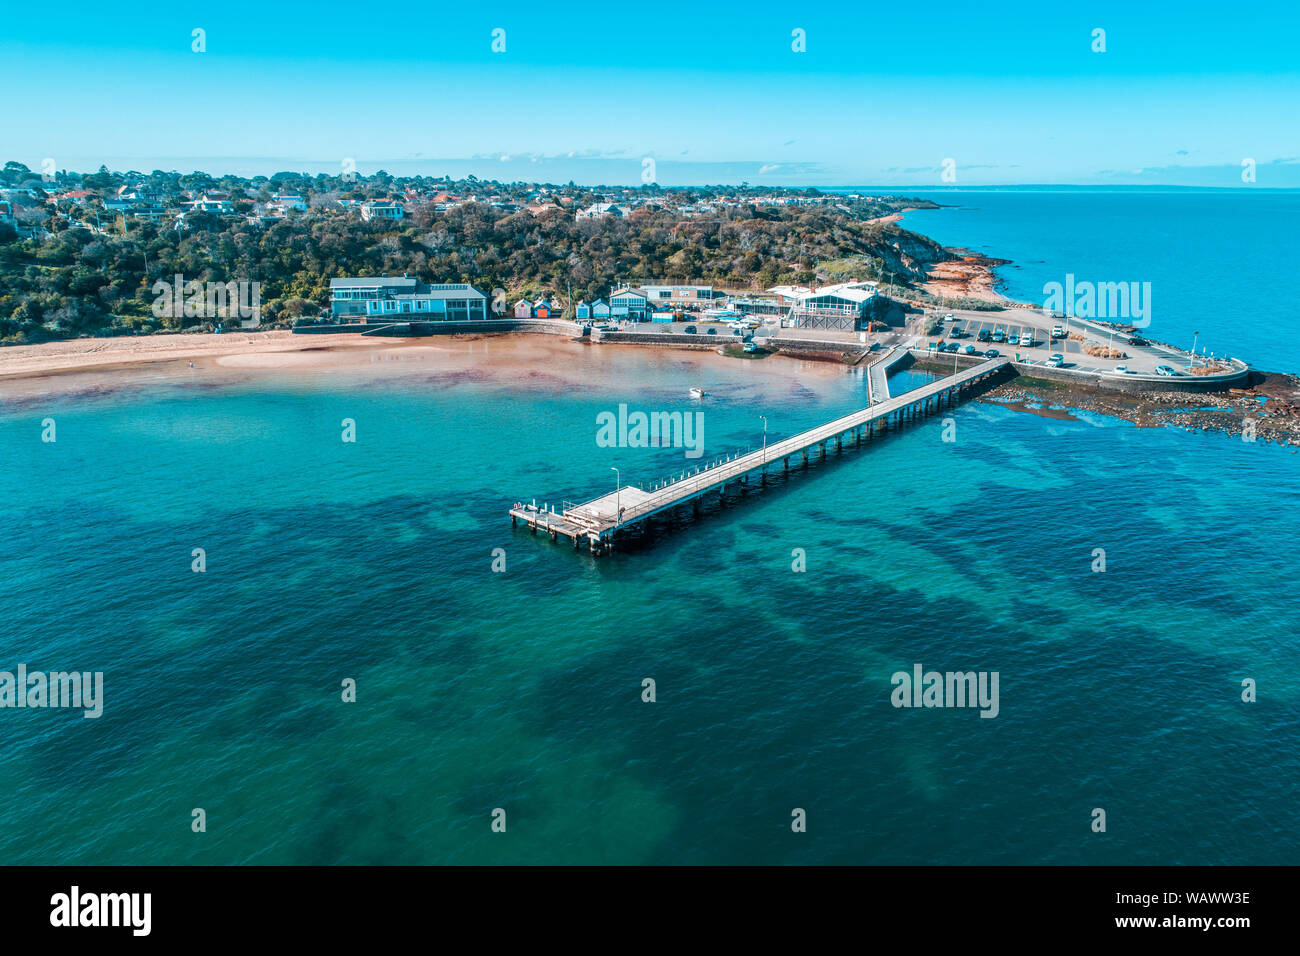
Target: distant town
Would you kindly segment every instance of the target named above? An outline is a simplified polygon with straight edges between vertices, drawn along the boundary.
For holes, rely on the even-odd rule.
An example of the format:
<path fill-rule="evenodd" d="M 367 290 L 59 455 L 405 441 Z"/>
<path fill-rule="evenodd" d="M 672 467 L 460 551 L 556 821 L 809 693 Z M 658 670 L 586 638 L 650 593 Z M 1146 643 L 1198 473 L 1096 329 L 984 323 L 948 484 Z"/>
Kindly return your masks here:
<path fill-rule="evenodd" d="M 897 226 L 900 211 L 934 204 L 904 197 L 748 186 L 668 189 L 651 183 L 636 188 L 493 182 L 469 178 L 284 174 L 251 178 L 157 171 L 38 172 L 12 160 L 0 168 L 0 344 L 21 344 L 69 337 L 215 329 L 221 317 L 189 310 L 153 310 L 159 287 L 177 277 L 207 286 L 258 283 L 262 324 L 273 326 L 418 312 L 428 318 L 523 316 L 588 320 L 665 321 L 671 315 L 710 309 L 747 315 L 795 314 L 800 322 L 852 330 L 871 320 L 872 299 L 889 287 L 920 300 L 929 267 L 954 257 L 932 241 Z"/>

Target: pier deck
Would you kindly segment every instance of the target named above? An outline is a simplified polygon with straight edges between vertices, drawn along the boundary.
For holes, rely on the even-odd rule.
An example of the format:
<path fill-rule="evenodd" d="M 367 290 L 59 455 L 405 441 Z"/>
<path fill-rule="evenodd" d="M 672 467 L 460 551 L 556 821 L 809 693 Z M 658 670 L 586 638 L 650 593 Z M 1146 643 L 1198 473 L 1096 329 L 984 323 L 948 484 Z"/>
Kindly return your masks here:
<path fill-rule="evenodd" d="M 790 457 L 797 455 L 807 462 L 809 449 L 820 449 L 824 457 L 829 442 L 841 447 L 846 438 L 856 445 L 880 431 L 895 428 L 957 403 L 968 392 L 1013 366 L 1008 358 L 995 358 L 896 397 L 891 397 L 830 422 L 684 477 L 652 492 L 631 485 L 578 505 L 565 503 L 559 513 L 545 505 L 517 503 L 509 510 L 513 523 L 523 522 L 534 531 L 569 538 L 577 548 L 584 539 L 596 555 L 610 550 L 617 534 L 660 514 L 712 491 L 724 491 L 728 482 L 746 482 L 749 475 L 779 465 L 788 471 Z M 897 360 L 885 355 L 879 362 L 882 367 Z"/>
<path fill-rule="evenodd" d="M 909 352 L 906 346 L 900 344 L 893 347 L 870 363 L 867 369 L 868 381 L 868 392 L 870 403 L 876 405 L 891 398 L 887 377 L 889 369 L 908 356 Z"/>

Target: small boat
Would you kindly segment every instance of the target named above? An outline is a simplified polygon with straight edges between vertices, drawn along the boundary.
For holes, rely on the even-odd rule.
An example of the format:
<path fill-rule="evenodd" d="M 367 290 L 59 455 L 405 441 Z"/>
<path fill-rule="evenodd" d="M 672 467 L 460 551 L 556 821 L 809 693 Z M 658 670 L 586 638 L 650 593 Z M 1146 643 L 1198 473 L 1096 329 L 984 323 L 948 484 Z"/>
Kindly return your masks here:
<path fill-rule="evenodd" d="M 699 387 L 692 387 L 689 391 L 690 397 L 694 399 L 700 399 L 704 397 L 705 393 L 703 389 Z"/>

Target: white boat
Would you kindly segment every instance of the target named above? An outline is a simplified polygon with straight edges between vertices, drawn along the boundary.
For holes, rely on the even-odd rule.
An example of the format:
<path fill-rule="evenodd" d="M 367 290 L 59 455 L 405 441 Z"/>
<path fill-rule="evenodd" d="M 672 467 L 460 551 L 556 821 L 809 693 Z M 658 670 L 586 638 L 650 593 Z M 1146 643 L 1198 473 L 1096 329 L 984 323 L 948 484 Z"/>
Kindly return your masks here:
<path fill-rule="evenodd" d="M 704 397 L 705 393 L 703 389 L 699 387 L 692 387 L 689 391 L 690 397 L 694 399 L 700 399 Z"/>

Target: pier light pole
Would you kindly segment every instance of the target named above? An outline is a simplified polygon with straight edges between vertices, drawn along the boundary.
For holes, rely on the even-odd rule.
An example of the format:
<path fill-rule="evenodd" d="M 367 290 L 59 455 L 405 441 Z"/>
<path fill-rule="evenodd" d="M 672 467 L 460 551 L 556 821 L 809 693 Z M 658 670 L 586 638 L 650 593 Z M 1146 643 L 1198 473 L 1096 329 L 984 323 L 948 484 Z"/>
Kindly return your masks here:
<path fill-rule="evenodd" d="M 621 475 L 618 468 L 611 466 L 611 470 L 616 471 L 616 528 L 621 522 L 621 510 L 620 506 L 621 482 Z"/>
<path fill-rule="evenodd" d="M 1199 336 L 1199 330 L 1194 331 L 1194 340 L 1193 347 L 1189 361 L 1188 370 L 1190 371 L 1193 366 L 1195 357 L 1197 340 Z"/>
<path fill-rule="evenodd" d="M 767 421 L 766 416 L 758 416 L 763 420 L 764 424 L 763 439 L 762 456 L 761 460 L 765 465 L 765 451 L 766 443 Z"/>

